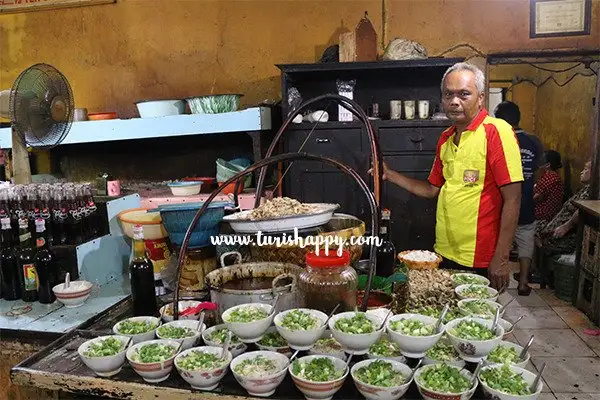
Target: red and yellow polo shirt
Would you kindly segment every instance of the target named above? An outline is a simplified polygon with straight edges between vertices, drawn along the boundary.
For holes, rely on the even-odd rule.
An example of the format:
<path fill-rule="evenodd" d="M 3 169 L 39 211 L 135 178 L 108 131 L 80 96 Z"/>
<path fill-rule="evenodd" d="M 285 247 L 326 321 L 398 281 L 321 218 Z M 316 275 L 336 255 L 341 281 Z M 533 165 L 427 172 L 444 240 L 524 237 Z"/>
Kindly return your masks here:
<path fill-rule="evenodd" d="M 484 108 L 461 135 L 459 146 L 454 144 L 455 125 L 443 132 L 438 142 L 436 156 L 429 178 L 431 184 L 441 188 L 437 204 L 436 223 L 436 239 L 435 250 L 444 257 L 464 266 L 478 268 L 487 268 L 495 252 L 500 226 L 500 220 L 503 201 L 500 190 L 501 186 L 515 182 L 523 181 L 522 166 L 519 145 L 512 127 L 504 121 L 490 116 Z"/>

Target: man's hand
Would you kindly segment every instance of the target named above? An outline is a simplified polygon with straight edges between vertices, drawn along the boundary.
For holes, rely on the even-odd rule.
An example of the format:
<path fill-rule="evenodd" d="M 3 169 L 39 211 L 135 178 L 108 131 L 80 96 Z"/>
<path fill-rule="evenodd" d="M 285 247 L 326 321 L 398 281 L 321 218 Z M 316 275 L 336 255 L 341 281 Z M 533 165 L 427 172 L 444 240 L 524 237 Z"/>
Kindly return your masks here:
<path fill-rule="evenodd" d="M 382 162 L 382 180 L 385 181 L 389 179 L 391 170 L 385 162 Z M 368 170 L 368 174 L 373 175 L 373 168 L 372 168 Z"/>
<path fill-rule="evenodd" d="M 492 287 L 501 292 L 508 286 L 510 269 L 508 263 L 508 259 L 503 259 L 497 256 L 494 256 L 491 261 L 488 268 L 488 275 Z"/>
<path fill-rule="evenodd" d="M 570 228 L 568 225 L 564 224 L 556 228 L 553 233 L 554 238 L 561 238 L 563 237 L 569 232 Z"/>

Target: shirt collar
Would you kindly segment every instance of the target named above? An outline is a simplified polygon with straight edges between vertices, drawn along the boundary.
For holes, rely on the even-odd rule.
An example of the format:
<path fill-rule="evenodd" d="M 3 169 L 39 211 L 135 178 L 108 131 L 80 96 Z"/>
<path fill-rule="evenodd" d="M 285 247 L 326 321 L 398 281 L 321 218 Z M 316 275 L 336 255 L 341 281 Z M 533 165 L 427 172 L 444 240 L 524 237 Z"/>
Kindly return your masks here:
<path fill-rule="evenodd" d="M 482 108 L 477 115 L 466 128 L 467 131 L 475 131 L 481 124 L 488 115 L 487 109 L 483 108 Z M 456 125 L 453 125 L 447 129 L 444 134 L 449 138 L 451 136 L 456 132 Z"/>

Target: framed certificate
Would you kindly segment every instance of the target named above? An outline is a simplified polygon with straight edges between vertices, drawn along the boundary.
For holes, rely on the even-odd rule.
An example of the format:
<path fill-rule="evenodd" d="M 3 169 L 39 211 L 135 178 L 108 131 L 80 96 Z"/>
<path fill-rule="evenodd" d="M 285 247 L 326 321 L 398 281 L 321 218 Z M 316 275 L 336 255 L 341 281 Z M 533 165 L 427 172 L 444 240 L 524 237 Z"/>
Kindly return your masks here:
<path fill-rule="evenodd" d="M 530 0 L 530 38 L 567 36 L 586 35 L 590 35 L 591 17 L 591 0 Z"/>

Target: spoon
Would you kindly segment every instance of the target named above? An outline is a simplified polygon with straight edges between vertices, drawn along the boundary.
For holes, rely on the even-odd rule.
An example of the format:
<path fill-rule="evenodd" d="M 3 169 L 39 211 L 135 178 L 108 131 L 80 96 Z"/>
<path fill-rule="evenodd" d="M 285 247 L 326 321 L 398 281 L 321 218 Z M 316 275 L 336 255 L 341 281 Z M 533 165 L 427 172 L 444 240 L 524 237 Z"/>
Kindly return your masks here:
<path fill-rule="evenodd" d="M 449 304 L 446 304 L 437 322 L 436 321 L 435 331 L 439 333 L 440 329 L 445 318 L 449 310 Z"/>
<path fill-rule="evenodd" d="M 386 317 L 383 321 L 381 325 L 377 330 L 378 331 L 382 329 L 385 325 L 385 324 L 389 317 L 393 314 L 391 309 L 390 311 L 389 309 L 389 311 Z"/>
<path fill-rule="evenodd" d="M 349 356 L 347 362 L 346 360 L 345 368 L 348 368 L 351 361 L 353 357 L 353 354 L 349 354 L 351 355 Z"/>
<path fill-rule="evenodd" d="M 272 307 L 272 310 L 270 314 L 269 313 L 269 317 L 273 316 L 275 314 L 279 300 L 281 296 L 279 295 L 280 294 L 276 295 L 275 301 Z"/>
<path fill-rule="evenodd" d="M 178 348 L 177 349 L 176 354 L 178 354 L 180 352 L 181 348 L 183 345 L 183 339 L 179 344 Z"/>
<path fill-rule="evenodd" d="M 537 387 L 541 378 L 541 376 L 543 372 L 546 367 L 546 363 L 544 363 L 537 375 L 534 381 L 530 387 L 530 391 L 533 393 L 535 393 L 537 391 Z"/>
<path fill-rule="evenodd" d="M 71 273 L 67 272 L 65 277 L 65 281 L 64 284 L 63 289 L 66 289 L 70 287 L 70 274 Z"/>
<path fill-rule="evenodd" d="M 512 297 L 506 304 L 500 307 L 500 312 L 504 312 L 508 305 L 512 303 L 516 298 L 517 297 Z"/>
<path fill-rule="evenodd" d="M 475 370 L 471 381 L 474 385 L 475 384 L 478 378 L 478 375 L 480 371 L 483 366 L 483 359 L 479 361 Z"/>
<path fill-rule="evenodd" d="M 229 331 L 226 339 L 222 346 L 221 359 L 225 359 L 226 358 L 226 354 L 228 350 L 231 340 L 232 333 Z"/>
<path fill-rule="evenodd" d="M 494 332 L 496 332 L 497 326 L 498 326 L 500 311 L 501 310 L 497 309 L 496 310 L 492 326 L 491 330 Z"/>
<path fill-rule="evenodd" d="M 412 370 L 410 374 L 405 381 L 405 383 L 411 381 L 413 378 L 416 371 L 421 365 L 423 361 L 423 358 L 421 358 L 417 363 L 417 364 Z"/>
<path fill-rule="evenodd" d="M 331 312 L 323 325 L 327 326 L 328 322 L 334 314 L 336 310 L 340 307 L 341 303 L 338 303 L 335 307 Z"/>
<path fill-rule="evenodd" d="M 534 339 L 534 335 L 532 335 L 529 340 L 525 347 L 523 349 L 519 356 L 519 359 L 523 361 L 526 359 L 527 354 L 528 350 L 532 344 L 532 343 Z"/>
<path fill-rule="evenodd" d="M 300 352 L 300 350 L 296 350 L 296 352 L 292 354 L 292 355 L 289 360 L 289 363 L 291 363 L 297 356 Z"/>
<path fill-rule="evenodd" d="M 202 332 L 201 327 L 203 326 L 203 322 L 205 317 L 205 312 L 206 311 L 202 310 L 199 317 L 198 326 L 197 324 L 196 330 L 201 333 Z"/>
<path fill-rule="evenodd" d="M 129 337 L 129 338 L 126 343 L 124 347 L 124 349 L 127 349 L 129 345 L 133 338 L 134 337 Z"/>

